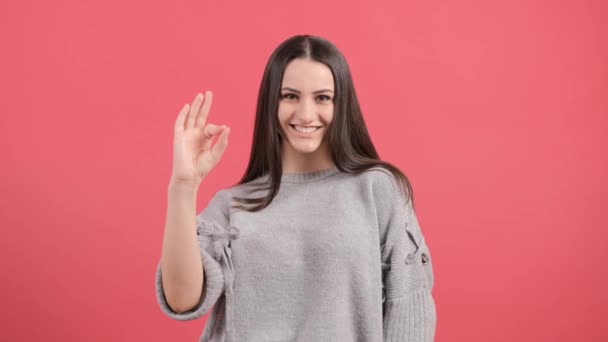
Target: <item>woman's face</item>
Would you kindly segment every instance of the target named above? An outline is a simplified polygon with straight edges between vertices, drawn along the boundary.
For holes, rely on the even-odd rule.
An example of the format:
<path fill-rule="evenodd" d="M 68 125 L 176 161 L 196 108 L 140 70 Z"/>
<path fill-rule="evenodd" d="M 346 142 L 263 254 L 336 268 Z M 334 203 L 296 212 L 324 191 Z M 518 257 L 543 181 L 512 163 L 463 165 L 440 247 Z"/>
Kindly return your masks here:
<path fill-rule="evenodd" d="M 334 82 L 331 70 L 322 63 L 301 58 L 297 58 L 291 61 L 287 66 L 284 73 L 281 88 L 278 111 L 278 116 L 285 143 L 284 150 L 288 153 L 296 153 L 309 154 L 317 151 L 323 152 L 319 147 L 327 148 L 327 143 L 324 137 L 333 117 L 334 103 Z"/>

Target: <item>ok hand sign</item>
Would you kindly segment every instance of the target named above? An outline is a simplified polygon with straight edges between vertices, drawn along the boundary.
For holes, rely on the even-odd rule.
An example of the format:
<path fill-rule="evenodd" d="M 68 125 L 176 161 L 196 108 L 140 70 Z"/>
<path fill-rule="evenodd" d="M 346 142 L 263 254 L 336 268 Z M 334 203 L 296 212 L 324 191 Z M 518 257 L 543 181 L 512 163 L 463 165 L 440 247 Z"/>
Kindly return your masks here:
<path fill-rule="evenodd" d="M 219 162 L 227 146 L 230 128 L 225 125 L 218 126 L 210 123 L 206 123 L 213 96 L 211 91 L 206 91 L 204 96 L 200 92 L 196 95 L 191 105 L 185 104 L 178 116 L 175 123 L 174 134 L 173 163 L 171 181 L 191 184 L 197 187 L 203 179 Z M 211 147 L 213 138 L 221 133 L 217 142 Z"/>

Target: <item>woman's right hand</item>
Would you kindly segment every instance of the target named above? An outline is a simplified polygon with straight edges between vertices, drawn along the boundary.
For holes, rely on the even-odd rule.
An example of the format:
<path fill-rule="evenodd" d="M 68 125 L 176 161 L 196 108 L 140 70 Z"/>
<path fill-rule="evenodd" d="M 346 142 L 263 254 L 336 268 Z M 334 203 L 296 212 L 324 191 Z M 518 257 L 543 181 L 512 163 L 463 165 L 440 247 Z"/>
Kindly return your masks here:
<path fill-rule="evenodd" d="M 185 104 L 179 113 L 175 123 L 174 132 L 173 164 L 171 182 L 185 183 L 198 186 L 202 180 L 219 162 L 227 146 L 230 128 L 224 125 L 219 126 L 206 122 L 208 114 L 212 101 L 212 91 L 206 91 L 205 95 L 198 93 L 191 105 Z M 221 133 L 217 142 L 211 147 L 213 138 Z"/>

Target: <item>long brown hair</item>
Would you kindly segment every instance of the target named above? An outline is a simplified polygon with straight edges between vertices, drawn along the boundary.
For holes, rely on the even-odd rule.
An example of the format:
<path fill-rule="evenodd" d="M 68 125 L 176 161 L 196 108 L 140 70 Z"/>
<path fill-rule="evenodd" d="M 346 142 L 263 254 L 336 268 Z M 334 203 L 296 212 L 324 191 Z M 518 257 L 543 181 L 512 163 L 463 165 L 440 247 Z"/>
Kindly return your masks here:
<path fill-rule="evenodd" d="M 255 198 L 233 197 L 238 203 L 237 208 L 253 212 L 261 210 L 268 206 L 279 191 L 282 174 L 281 144 L 283 140 L 279 133 L 278 106 L 283 75 L 287 65 L 294 59 L 299 58 L 310 59 L 324 64 L 330 68 L 333 74 L 335 91 L 334 100 L 334 115 L 327 132 L 332 159 L 338 170 L 355 174 L 359 174 L 374 166 L 383 166 L 399 180 L 400 190 L 410 198 L 413 206 L 413 191 L 407 176 L 395 166 L 380 159 L 369 136 L 356 95 L 349 67 L 344 57 L 334 44 L 321 37 L 309 35 L 296 35 L 282 42 L 272 53 L 266 65 L 259 90 L 251 152 L 247 168 L 238 185 L 252 181 L 264 176 L 268 176 L 262 186 L 249 190 L 249 193 L 260 190 L 269 190 L 266 196 Z M 248 207 L 242 205 L 247 203 Z"/>

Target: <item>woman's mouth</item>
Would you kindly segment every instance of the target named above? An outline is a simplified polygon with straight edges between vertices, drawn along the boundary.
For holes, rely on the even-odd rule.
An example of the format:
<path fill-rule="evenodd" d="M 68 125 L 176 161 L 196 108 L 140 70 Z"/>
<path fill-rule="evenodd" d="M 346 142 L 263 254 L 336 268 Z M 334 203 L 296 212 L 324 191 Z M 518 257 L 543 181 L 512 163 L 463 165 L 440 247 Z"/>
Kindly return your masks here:
<path fill-rule="evenodd" d="M 300 136 L 309 137 L 315 135 L 315 133 L 322 127 L 320 126 L 310 127 L 306 127 L 295 125 L 290 125 L 292 124 L 288 125 L 291 126 L 294 132 L 295 132 Z"/>

